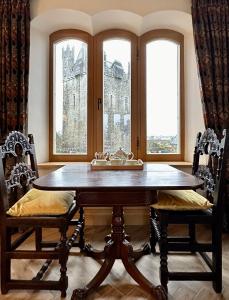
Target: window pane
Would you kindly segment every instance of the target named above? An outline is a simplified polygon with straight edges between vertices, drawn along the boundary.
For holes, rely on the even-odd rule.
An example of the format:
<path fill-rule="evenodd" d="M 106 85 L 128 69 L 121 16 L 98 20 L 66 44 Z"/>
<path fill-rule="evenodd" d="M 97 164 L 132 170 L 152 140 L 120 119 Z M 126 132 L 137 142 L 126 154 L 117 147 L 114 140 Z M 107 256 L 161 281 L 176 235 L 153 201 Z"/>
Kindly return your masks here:
<path fill-rule="evenodd" d="M 53 87 L 54 127 L 53 131 L 54 139 L 54 154 L 87 154 L 87 68 L 87 44 L 79 40 L 73 39 L 68 39 L 54 44 L 54 59 L 53 63 L 54 67 L 54 83 Z"/>
<path fill-rule="evenodd" d="M 103 147 L 105 152 L 112 152 L 117 151 L 121 146 L 127 151 L 131 151 L 131 44 L 129 41 L 118 39 L 113 39 L 103 42 L 103 120 Z"/>
<path fill-rule="evenodd" d="M 179 89 L 179 64 L 180 62 L 179 47 L 176 43 L 165 40 L 156 40 L 148 43 L 146 47 L 146 76 L 147 80 L 146 84 L 147 88 L 146 92 L 147 102 L 147 154 L 156 153 L 180 153 L 179 129 L 179 104 L 180 100 Z"/>

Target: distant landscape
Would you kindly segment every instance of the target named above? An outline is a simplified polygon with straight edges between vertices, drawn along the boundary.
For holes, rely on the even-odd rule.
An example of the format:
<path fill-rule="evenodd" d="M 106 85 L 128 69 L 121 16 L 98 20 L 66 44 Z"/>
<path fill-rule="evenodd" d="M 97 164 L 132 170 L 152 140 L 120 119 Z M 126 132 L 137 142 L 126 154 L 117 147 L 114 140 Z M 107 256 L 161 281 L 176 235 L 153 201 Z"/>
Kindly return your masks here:
<path fill-rule="evenodd" d="M 178 149 L 177 136 L 149 136 L 151 137 L 147 137 L 147 153 L 177 153 L 178 151 Z"/>

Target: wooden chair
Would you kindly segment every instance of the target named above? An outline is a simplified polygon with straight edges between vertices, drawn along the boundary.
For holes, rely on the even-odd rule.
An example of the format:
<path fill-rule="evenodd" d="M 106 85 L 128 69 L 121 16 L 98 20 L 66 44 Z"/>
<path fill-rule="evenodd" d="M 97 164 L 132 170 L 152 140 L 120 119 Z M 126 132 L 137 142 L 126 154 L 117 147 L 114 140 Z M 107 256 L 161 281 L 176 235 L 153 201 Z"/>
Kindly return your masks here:
<path fill-rule="evenodd" d="M 30 189 L 32 183 L 38 176 L 37 164 L 36 160 L 33 136 L 25 137 L 21 132 L 13 131 L 8 136 L 4 144 L 0 148 L 0 192 L 1 244 L 1 290 L 2 294 L 6 294 L 10 289 L 32 289 L 37 290 L 44 289 L 61 291 L 61 296 L 65 297 L 68 284 L 68 279 L 66 273 L 67 269 L 66 265 L 70 248 L 73 246 L 84 247 L 84 241 L 83 232 L 84 224 L 83 209 L 78 206 L 75 199 L 74 192 L 62 192 L 41 191 L 34 189 Z M 30 280 L 19 280 L 11 278 L 11 259 L 21 260 L 24 259 L 46 259 L 45 263 L 41 268 L 35 277 Z M 59 280 L 42 280 L 43 276 L 53 259 L 59 260 L 60 268 L 60 276 Z M 56 242 L 43 241 L 42 237 L 42 228 L 57 228 L 60 233 L 60 240 Z M 17 248 L 30 237 L 32 233 L 35 233 L 35 250 L 27 249 L 25 244 L 21 250 Z M 67 240 L 67 231 L 70 225 L 75 226 L 75 231 Z M 79 219 L 74 219 L 74 215 L 79 209 Z M 20 228 L 16 234 L 14 234 L 17 228 Z"/>
<path fill-rule="evenodd" d="M 194 153 L 194 157 L 192 169 L 192 174 L 201 178 L 204 182 L 202 196 L 193 191 L 158 191 L 158 203 L 153 204 L 151 210 L 151 249 L 155 254 L 155 246 L 157 241 L 159 242 L 160 256 L 160 279 L 163 286 L 167 291 L 167 284 L 169 280 L 185 280 L 212 281 L 214 290 L 219 294 L 222 289 L 222 221 L 223 201 L 225 194 L 225 183 L 226 157 L 229 153 L 229 137 L 228 131 L 224 130 L 223 137 L 220 142 L 213 130 L 208 129 L 202 134 L 198 134 Z M 168 253 L 173 251 L 178 252 L 189 252 L 193 253 L 198 252 L 209 268 L 210 272 L 170 272 L 168 269 Z M 207 224 L 211 227 L 212 238 L 210 242 L 198 242 L 196 238 L 196 224 Z M 167 235 L 167 229 L 169 224 L 187 224 L 189 234 L 185 237 L 173 237 Z M 202 165 L 201 162 L 206 155 L 206 166 Z M 211 259 L 206 252 L 212 252 Z"/>

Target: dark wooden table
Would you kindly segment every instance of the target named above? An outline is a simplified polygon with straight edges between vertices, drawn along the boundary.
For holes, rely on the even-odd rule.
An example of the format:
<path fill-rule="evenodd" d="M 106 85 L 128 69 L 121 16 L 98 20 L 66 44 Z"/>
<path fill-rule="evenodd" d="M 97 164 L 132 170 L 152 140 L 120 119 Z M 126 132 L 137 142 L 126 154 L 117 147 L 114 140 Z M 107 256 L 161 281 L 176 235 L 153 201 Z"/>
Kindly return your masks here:
<path fill-rule="evenodd" d="M 88 245 L 84 248 L 87 254 L 97 259 L 105 259 L 100 269 L 93 279 L 82 289 L 76 289 L 73 293 L 72 300 L 79 299 L 84 299 L 92 291 L 93 291 L 102 283 L 109 273 L 116 259 L 122 259 L 124 265 L 127 271 L 143 289 L 158 299 L 166 299 L 166 294 L 161 286 L 156 286 L 143 276 L 143 274 L 136 268 L 135 261 L 148 251 L 147 246 L 134 252 L 129 237 L 125 234 L 124 225 L 123 207 L 134 206 L 148 206 L 156 200 L 157 195 L 156 190 L 177 189 L 194 189 L 201 186 L 202 182 L 193 176 L 178 170 L 168 165 L 162 164 L 144 163 L 144 170 L 108 170 L 92 171 L 90 165 L 84 163 L 80 163 L 65 166 L 38 179 L 34 183 L 34 188 L 45 190 L 75 190 L 80 205 L 84 207 L 113 207 L 113 211 L 111 229 L 111 234 L 105 238 L 106 244 L 103 251 L 95 251 Z"/>

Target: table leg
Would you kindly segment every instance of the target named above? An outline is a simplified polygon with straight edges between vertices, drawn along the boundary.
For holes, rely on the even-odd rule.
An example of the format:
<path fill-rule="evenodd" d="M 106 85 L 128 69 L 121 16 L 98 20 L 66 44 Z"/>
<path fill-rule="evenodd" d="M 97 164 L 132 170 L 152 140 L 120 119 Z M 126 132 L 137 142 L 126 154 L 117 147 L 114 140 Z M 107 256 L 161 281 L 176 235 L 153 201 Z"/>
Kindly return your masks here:
<path fill-rule="evenodd" d="M 156 299 L 161 300 L 167 299 L 167 295 L 163 287 L 162 286 L 158 286 L 156 287 L 147 279 L 145 277 L 138 269 L 135 264 L 136 258 L 135 260 L 136 255 L 133 250 L 133 249 L 132 245 L 128 242 L 127 241 L 123 241 L 122 246 L 122 256 L 121 258 L 125 267 L 127 271 L 136 282 L 145 290 L 150 294 L 156 298 Z"/>
<path fill-rule="evenodd" d="M 99 287 L 101 283 L 102 283 L 109 273 L 115 261 L 115 258 L 107 257 L 106 257 L 100 269 L 93 279 L 82 289 L 76 289 L 74 290 L 72 295 L 71 300 L 77 300 L 86 299 L 89 293 L 93 292 L 97 287 Z"/>
<path fill-rule="evenodd" d="M 93 248 L 90 244 L 86 244 L 88 245 L 85 245 L 84 249 L 84 253 L 88 256 L 89 256 L 97 260 L 105 259 L 105 251 L 103 250 L 101 251 L 93 249 Z"/>
<path fill-rule="evenodd" d="M 152 295 L 157 299 L 161 300 L 168 299 L 165 290 L 160 286 L 156 287 L 147 279 L 144 276 L 137 268 L 134 261 L 147 252 L 148 253 L 148 248 L 135 252 L 130 242 L 126 239 L 127 235 L 125 234 L 124 227 L 123 206 L 114 206 L 112 219 L 111 234 L 107 241 L 104 251 L 97 252 L 93 251 L 91 247 L 87 247 L 87 253 L 91 256 L 97 258 L 103 258 L 105 259 L 100 269 L 93 279 L 82 289 L 78 289 L 74 290 L 71 300 L 76 300 L 85 299 L 89 293 L 93 291 L 102 283 L 109 273 L 116 259 L 122 259 L 124 265 L 127 271 L 140 286 L 145 290 Z"/>
<path fill-rule="evenodd" d="M 132 253 L 131 257 L 134 258 L 135 263 L 138 259 L 139 259 L 144 255 L 150 254 L 151 253 L 151 249 L 149 243 L 145 244 L 142 248 L 135 250 L 132 251 Z"/>

